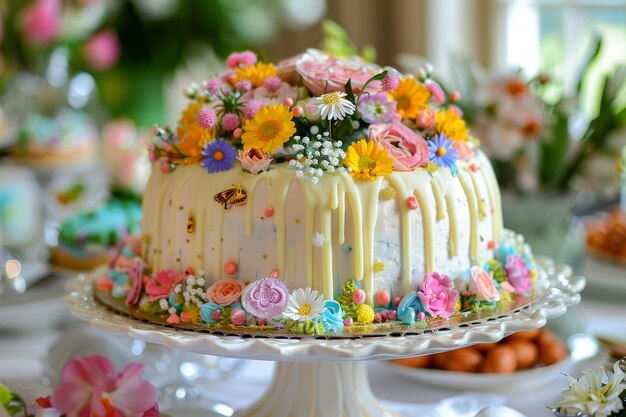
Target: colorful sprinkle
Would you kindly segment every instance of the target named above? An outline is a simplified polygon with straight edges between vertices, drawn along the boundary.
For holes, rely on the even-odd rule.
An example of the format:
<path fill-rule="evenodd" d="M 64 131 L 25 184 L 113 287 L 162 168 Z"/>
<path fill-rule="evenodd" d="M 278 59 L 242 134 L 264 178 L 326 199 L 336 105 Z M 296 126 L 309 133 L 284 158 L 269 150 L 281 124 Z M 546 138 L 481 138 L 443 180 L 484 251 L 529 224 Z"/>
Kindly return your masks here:
<path fill-rule="evenodd" d="M 415 196 L 409 196 L 406 201 L 407 207 L 411 210 L 416 210 L 419 206 L 418 202 Z"/>
<path fill-rule="evenodd" d="M 180 322 L 180 317 L 176 314 L 171 314 L 166 320 L 168 324 L 173 324 L 173 325 L 181 323 Z"/>
<path fill-rule="evenodd" d="M 383 261 L 378 261 L 376 262 L 375 262 L 373 267 L 375 272 L 380 272 L 384 271 L 385 266 Z"/>
<path fill-rule="evenodd" d="M 344 325 L 345 327 L 349 327 L 353 325 L 353 319 L 350 317 L 349 317 L 344 320 Z"/>
<path fill-rule="evenodd" d="M 387 187 L 383 189 L 382 188 L 381 195 L 384 200 L 393 200 L 396 196 L 396 190 L 391 187 Z"/>
<path fill-rule="evenodd" d="M 497 244 L 494 240 L 490 240 L 487 245 L 488 249 L 491 250 L 495 249 L 497 245 Z"/>

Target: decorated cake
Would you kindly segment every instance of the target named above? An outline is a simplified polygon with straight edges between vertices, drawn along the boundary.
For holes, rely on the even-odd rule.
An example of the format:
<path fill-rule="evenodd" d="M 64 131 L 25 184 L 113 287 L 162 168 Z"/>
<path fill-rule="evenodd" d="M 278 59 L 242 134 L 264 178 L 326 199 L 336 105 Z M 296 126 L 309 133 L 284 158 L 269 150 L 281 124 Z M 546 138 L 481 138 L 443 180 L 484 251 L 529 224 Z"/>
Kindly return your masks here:
<path fill-rule="evenodd" d="M 457 92 L 446 93 L 430 76 L 429 67 L 408 75 L 364 61 L 358 57 L 338 58 L 313 49 L 273 65 L 249 51 L 233 54 L 225 61 L 229 71 L 185 90 L 189 101 L 175 127 L 155 126 L 150 156 L 155 166 L 143 197 L 142 237 L 129 239 L 97 286 L 97 298 L 113 308 L 149 321 L 199 330 L 244 334 L 347 335 L 427 328 L 435 321 L 460 320 L 472 313 L 508 311 L 532 300 L 537 270 L 530 250 L 522 237 L 503 229 L 500 195 L 492 167 L 467 128 L 455 101 L 460 98 Z"/>

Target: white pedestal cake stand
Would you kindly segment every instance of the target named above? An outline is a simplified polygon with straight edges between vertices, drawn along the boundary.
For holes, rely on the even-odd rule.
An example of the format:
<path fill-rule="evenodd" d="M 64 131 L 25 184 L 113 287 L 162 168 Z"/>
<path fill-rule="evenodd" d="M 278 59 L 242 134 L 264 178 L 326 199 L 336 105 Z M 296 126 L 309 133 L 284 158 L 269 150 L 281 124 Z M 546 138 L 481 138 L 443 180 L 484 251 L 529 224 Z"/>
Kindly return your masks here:
<path fill-rule="evenodd" d="M 450 350 L 477 343 L 495 342 L 513 332 L 542 327 L 548 319 L 564 314 L 569 306 L 579 303 L 585 281 L 584 277 L 573 276 L 571 268 L 564 265 L 556 265 L 547 257 L 537 260 L 543 268 L 549 288 L 526 308 L 493 318 L 457 325 L 444 329 L 413 335 L 374 337 L 364 337 L 356 339 L 298 339 L 226 336 L 172 329 L 140 321 L 113 311 L 97 303 L 93 297 L 92 277 L 81 277 L 69 283 L 67 301 L 73 314 L 88 321 L 95 327 L 110 331 L 126 333 L 133 338 L 160 344 L 183 351 L 237 358 L 279 361 L 271 388 L 257 403 L 236 413 L 237 417 L 268 417 L 337 416 L 355 417 L 362 416 L 399 416 L 381 405 L 374 396 L 369 385 L 365 361 L 417 356 Z"/>

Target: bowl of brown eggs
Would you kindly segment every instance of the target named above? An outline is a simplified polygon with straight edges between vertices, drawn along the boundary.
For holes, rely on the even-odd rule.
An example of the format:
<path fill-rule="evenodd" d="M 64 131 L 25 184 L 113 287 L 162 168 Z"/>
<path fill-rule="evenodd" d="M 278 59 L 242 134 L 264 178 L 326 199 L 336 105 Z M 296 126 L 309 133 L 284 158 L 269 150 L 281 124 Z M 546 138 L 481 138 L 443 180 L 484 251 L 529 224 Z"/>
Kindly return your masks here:
<path fill-rule="evenodd" d="M 512 334 L 499 342 L 478 344 L 443 353 L 393 360 L 393 369 L 405 376 L 426 384 L 450 388 L 497 391 L 516 390 L 525 387 L 537 386 L 548 382 L 554 378 L 560 378 L 570 365 L 569 354 L 565 345 L 548 330 L 536 329 Z"/>

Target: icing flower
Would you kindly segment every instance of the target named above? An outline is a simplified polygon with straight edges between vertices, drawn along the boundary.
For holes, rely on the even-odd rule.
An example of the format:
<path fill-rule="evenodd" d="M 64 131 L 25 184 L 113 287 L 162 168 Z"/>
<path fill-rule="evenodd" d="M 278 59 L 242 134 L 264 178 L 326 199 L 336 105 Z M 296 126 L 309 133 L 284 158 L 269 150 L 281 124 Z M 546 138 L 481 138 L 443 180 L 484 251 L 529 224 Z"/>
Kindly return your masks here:
<path fill-rule="evenodd" d="M 381 148 L 386 149 L 389 154 L 394 160 L 393 165 L 393 169 L 397 171 L 409 171 L 428 162 L 429 156 L 429 147 L 427 142 L 419 135 L 402 123 L 391 123 L 387 124 L 375 124 L 370 126 L 368 132 L 369 138 L 377 143 Z"/>
<path fill-rule="evenodd" d="M 310 105 L 318 106 L 320 110 L 321 118 L 325 120 L 343 120 L 347 116 L 353 114 L 355 110 L 355 105 L 347 99 L 345 99 L 346 93 L 333 91 L 329 93 L 324 94 L 319 97 L 312 98 L 309 102 Z"/>
<path fill-rule="evenodd" d="M 324 296 L 317 291 L 307 287 L 308 288 L 294 290 L 289 297 L 288 305 L 283 315 L 286 318 L 295 321 L 305 321 L 313 319 L 319 316 L 323 312 L 324 306 Z"/>
<path fill-rule="evenodd" d="M 238 301 L 239 298 L 245 285 L 243 281 L 232 278 L 223 278 L 212 284 L 207 290 L 207 297 L 209 301 L 222 306 L 226 306 Z"/>
<path fill-rule="evenodd" d="M 247 151 L 239 151 L 239 154 L 237 158 L 241 164 L 242 168 L 254 175 L 255 175 L 267 169 L 269 166 L 272 160 L 269 156 L 258 149 L 253 148 Z"/>
<path fill-rule="evenodd" d="M 398 306 L 397 311 L 397 317 L 402 323 L 407 324 L 413 324 L 416 320 L 419 313 L 423 313 L 426 311 L 416 291 L 411 291 L 404 296 L 401 300 Z"/>
<path fill-rule="evenodd" d="M 236 158 L 235 148 L 228 142 L 221 138 L 216 140 L 211 141 L 204 145 L 202 152 L 202 166 L 210 173 L 214 173 L 229 170 L 234 165 Z"/>
<path fill-rule="evenodd" d="M 456 160 L 458 159 L 457 148 L 453 146 L 453 142 L 446 137 L 446 135 L 442 133 L 435 136 L 428 144 L 430 151 L 430 161 L 438 166 L 451 168 L 455 166 Z"/>
<path fill-rule="evenodd" d="M 327 300 L 324 304 L 324 308 L 321 314 L 321 321 L 324 328 L 327 332 L 339 332 L 343 330 L 344 326 L 344 312 L 338 302 L 334 300 Z"/>
<path fill-rule="evenodd" d="M 254 282 L 246 289 L 242 298 L 242 303 L 245 310 L 258 317 L 269 319 L 278 316 L 284 312 L 287 307 L 289 299 L 289 292 L 285 284 L 279 280 L 274 278 L 264 278 Z"/>
<path fill-rule="evenodd" d="M 484 301 L 498 301 L 500 298 L 500 294 L 494 284 L 493 277 L 493 273 L 488 273 L 483 269 L 476 266 L 473 266 L 470 271 L 470 277 L 468 285 L 471 293 L 475 295 L 477 300 Z"/>
<path fill-rule="evenodd" d="M 126 304 L 130 305 L 134 305 L 138 304 L 141 294 L 142 287 L 143 269 L 143 263 L 140 258 L 136 258 L 135 264 L 129 271 L 128 276 L 130 283 L 130 287 L 128 290 L 126 301 Z"/>
<path fill-rule="evenodd" d="M 508 256 L 505 268 L 507 275 L 507 280 L 518 294 L 525 293 L 529 291 L 531 287 L 530 272 L 525 262 L 521 259 L 519 255 L 514 255 L 512 256 Z"/>
<path fill-rule="evenodd" d="M 452 279 L 445 274 L 441 275 L 434 271 L 433 273 L 425 275 L 424 279 L 420 285 L 419 290 L 417 294 L 425 310 L 433 317 L 448 317 L 454 313 L 457 302 L 459 298 L 459 294 L 454 287 Z"/>
<path fill-rule="evenodd" d="M 355 91 L 362 89 L 363 85 L 373 76 L 380 72 L 380 68 L 376 65 L 368 64 L 363 61 L 358 57 L 353 57 L 346 59 L 331 57 L 320 51 L 310 50 L 301 56 L 295 65 L 296 70 L 301 77 L 304 84 L 312 93 L 319 96 L 325 93 L 337 91 L 343 92 L 346 84 L 350 79 L 352 87 Z M 374 81 L 369 83 L 366 91 L 373 92 L 379 91 L 381 87 L 380 81 Z"/>
<path fill-rule="evenodd" d="M 200 310 L 200 316 L 205 323 L 214 324 L 219 318 L 222 306 L 209 301 L 203 304 Z"/>
<path fill-rule="evenodd" d="M 167 269 L 156 272 L 152 278 L 145 284 L 145 289 L 149 296 L 149 301 L 154 301 L 168 297 L 175 287 L 182 279 L 175 271 Z"/>
<path fill-rule="evenodd" d="M 357 112 L 364 121 L 368 123 L 388 123 L 393 121 L 396 110 L 397 103 L 389 98 L 388 94 L 381 92 L 372 95 L 366 94 L 360 97 L 357 107 Z"/>
<path fill-rule="evenodd" d="M 140 378 L 144 365 L 136 363 L 128 365 L 122 372 L 116 372 L 108 359 L 102 356 L 83 356 L 69 362 L 62 371 L 61 382 L 54 390 L 50 398 L 51 405 L 62 414 L 68 417 L 91 416 L 108 416 L 143 417 L 158 415 L 157 395 L 154 387 L 148 382 Z"/>

